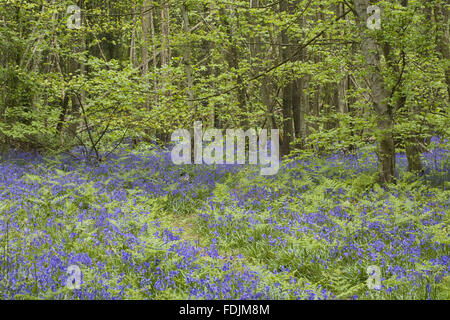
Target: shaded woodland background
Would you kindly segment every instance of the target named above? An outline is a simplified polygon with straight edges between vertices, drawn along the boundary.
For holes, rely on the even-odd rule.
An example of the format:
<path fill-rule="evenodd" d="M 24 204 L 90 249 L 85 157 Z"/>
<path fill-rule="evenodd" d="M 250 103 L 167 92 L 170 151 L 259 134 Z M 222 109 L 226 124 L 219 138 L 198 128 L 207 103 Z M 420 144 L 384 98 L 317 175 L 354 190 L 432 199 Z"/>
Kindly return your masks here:
<path fill-rule="evenodd" d="M 162 1 L 134 0 L 120 1 L 34 1 L 0 0 L 0 146 L 3 152 L 12 148 L 50 153 L 68 152 L 79 145 L 95 160 L 100 160 L 102 150 L 112 150 L 125 141 L 166 144 L 175 128 L 191 128 L 194 121 L 202 121 L 212 128 L 280 128 L 283 156 L 295 153 L 318 154 L 337 151 L 352 152 L 363 146 L 372 145 L 378 156 L 379 178 L 381 182 L 393 182 L 396 152 L 406 152 L 410 172 L 420 173 L 422 169 L 420 154 L 428 149 L 431 137 L 448 138 L 450 82 L 448 3 L 442 0 L 354 1 L 318 0 L 182 1 L 178 0 Z M 382 8 L 380 29 L 369 29 L 367 7 L 374 4 Z M 69 29 L 67 7 L 75 4 L 81 8 L 81 29 Z"/>

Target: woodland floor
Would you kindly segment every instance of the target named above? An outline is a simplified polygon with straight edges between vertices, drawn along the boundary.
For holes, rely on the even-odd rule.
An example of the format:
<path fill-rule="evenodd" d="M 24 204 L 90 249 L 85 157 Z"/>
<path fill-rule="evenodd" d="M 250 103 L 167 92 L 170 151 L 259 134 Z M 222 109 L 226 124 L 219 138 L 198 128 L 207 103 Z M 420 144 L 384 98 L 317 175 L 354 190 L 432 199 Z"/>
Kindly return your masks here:
<path fill-rule="evenodd" d="M 4 299 L 44 298 L 51 299 L 368 299 L 450 299 L 450 242 L 449 238 L 450 172 L 447 150 L 437 149 L 422 156 L 426 172 L 418 179 L 407 172 L 405 155 L 397 155 L 398 183 L 386 188 L 376 184 L 376 156 L 362 152 L 354 155 L 337 155 L 284 162 L 278 174 L 272 177 L 260 176 L 258 168 L 251 166 L 173 166 L 165 152 L 153 150 L 124 150 L 99 165 L 92 165 L 66 157 L 46 158 L 36 155 L 16 153 L 7 154 L 0 163 L 0 293 Z M 380 267 L 381 290 L 367 288 L 368 266 Z M 81 283 L 78 289 L 76 275 L 68 273 L 69 266 L 79 266 Z"/>

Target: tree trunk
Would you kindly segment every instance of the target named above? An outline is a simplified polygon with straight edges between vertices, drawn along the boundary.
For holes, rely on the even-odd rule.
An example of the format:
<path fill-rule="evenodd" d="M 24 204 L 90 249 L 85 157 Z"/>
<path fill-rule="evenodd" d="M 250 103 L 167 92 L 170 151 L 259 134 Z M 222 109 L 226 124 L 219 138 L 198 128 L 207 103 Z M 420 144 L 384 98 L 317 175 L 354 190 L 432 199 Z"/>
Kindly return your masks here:
<path fill-rule="evenodd" d="M 439 35 L 438 36 L 438 49 L 441 54 L 443 59 L 448 61 L 450 58 L 450 38 L 448 24 L 449 17 L 448 2 L 446 1 L 441 1 L 441 3 L 436 3 L 435 8 L 435 16 L 438 28 Z M 444 71 L 447 86 L 448 98 L 450 101 L 450 64 L 447 63 L 447 67 Z"/>
<path fill-rule="evenodd" d="M 81 107 L 80 102 L 84 104 L 85 96 L 85 91 L 83 90 L 80 92 L 76 92 L 71 96 L 71 100 L 72 106 L 71 113 L 73 118 L 73 122 L 69 126 L 68 132 L 74 137 L 77 133 L 78 125 L 80 120 L 81 112 Z M 75 37 L 77 37 L 74 49 L 75 52 L 84 52 L 86 47 L 85 38 L 85 32 L 77 32 Z M 69 63 L 69 69 L 72 74 L 78 73 L 83 74 L 85 73 L 85 65 L 76 61 L 75 59 L 71 59 Z M 80 0 L 79 2 L 79 6 L 83 11 L 84 7 L 84 0 Z M 80 100 L 78 99 L 77 94 L 80 96 Z M 83 21 L 83 12 L 81 21 Z"/>
<path fill-rule="evenodd" d="M 353 0 L 355 11 L 357 15 L 356 19 L 361 35 L 362 40 L 361 45 L 363 54 L 367 63 L 369 72 L 367 81 L 370 89 L 374 107 L 378 119 L 377 126 L 378 124 L 377 143 L 378 141 L 379 179 L 382 184 L 394 182 L 395 176 L 395 147 L 392 133 L 393 127 L 393 119 L 392 110 L 388 103 L 389 94 L 385 87 L 381 71 L 381 65 L 378 45 L 371 33 L 376 31 L 367 32 L 369 31 L 366 24 L 368 18 L 367 9 L 369 5 L 369 0 Z"/>
<path fill-rule="evenodd" d="M 221 9 L 221 14 L 223 18 L 222 22 L 224 23 L 228 37 L 229 45 L 227 49 L 228 53 L 225 54 L 227 62 L 229 67 L 234 73 L 234 77 L 236 82 L 237 88 L 237 100 L 239 109 L 246 113 L 247 95 L 246 90 L 243 85 L 243 80 L 239 70 L 240 66 L 239 59 L 239 49 L 235 39 L 233 27 L 231 22 L 232 17 L 230 14 L 228 18 L 226 11 L 225 13 L 223 9 Z M 250 124 L 247 118 L 245 118 L 240 125 L 241 127 L 248 128 Z M 230 10 L 234 10 L 231 6 Z"/>
<path fill-rule="evenodd" d="M 166 97 L 170 95 L 170 93 L 167 89 L 167 83 L 169 83 L 169 74 L 166 69 L 170 64 L 171 56 L 169 36 L 170 34 L 170 24 L 169 7 L 168 2 L 164 1 L 162 4 L 161 15 L 161 21 L 162 41 L 160 54 L 161 62 L 161 66 L 163 70 L 161 77 L 161 87 Z M 166 131 L 158 133 L 158 138 L 163 144 L 167 143 L 169 137 Z"/>
<path fill-rule="evenodd" d="M 301 75 L 303 76 L 299 79 L 294 80 L 293 86 L 293 90 L 292 105 L 293 110 L 294 126 L 295 136 L 298 141 L 297 147 L 301 148 L 305 145 L 306 133 L 306 129 L 305 115 L 307 111 L 307 100 L 304 91 L 306 81 L 305 80 L 305 76 Z M 306 47 L 300 51 L 298 57 L 298 61 L 305 61 L 305 56 Z M 303 27 L 303 16 L 299 23 L 300 27 Z"/>
<path fill-rule="evenodd" d="M 290 152 L 290 145 L 294 138 L 293 119 L 292 101 L 293 95 L 293 85 L 292 80 L 286 84 L 282 90 L 282 104 L 283 126 L 283 133 L 282 146 L 281 150 L 283 155 L 288 155 Z M 281 60 L 285 61 L 290 58 L 291 53 L 289 52 L 291 51 L 289 47 L 280 46 L 280 52 Z M 286 29 L 282 28 L 280 36 L 282 44 L 289 44 L 289 39 L 287 35 Z M 288 12 L 288 0 L 282 0 L 279 4 L 280 12 Z"/>
<path fill-rule="evenodd" d="M 191 48 L 190 43 L 191 39 L 189 38 L 190 34 L 190 26 L 187 8 L 184 2 L 181 6 L 181 10 L 184 26 L 184 31 L 186 35 L 187 39 L 184 46 L 184 55 L 183 59 L 186 78 L 187 91 L 189 100 L 188 99 L 188 104 L 192 109 L 194 95 L 193 94 L 193 71 L 191 63 Z"/>
<path fill-rule="evenodd" d="M 161 51 L 161 65 L 162 67 L 168 65 L 170 62 L 170 51 L 169 34 L 170 30 L 169 25 L 169 9 L 168 4 L 169 3 L 165 2 L 162 6 L 161 13 L 161 28 L 163 39 L 162 38 Z"/>
<path fill-rule="evenodd" d="M 148 30 L 150 26 L 149 14 L 148 9 L 150 2 L 149 0 L 146 0 L 141 10 L 142 35 L 142 63 L 143 65 L 142 70 L 142 74 L 145 75 L 147 74 L 149 70 L 148 65 L 149 61 L 148 42 Z M 150 103 L 148 98 L 147 98 L 144 105 L 145 110 L 150 111 Z"/>

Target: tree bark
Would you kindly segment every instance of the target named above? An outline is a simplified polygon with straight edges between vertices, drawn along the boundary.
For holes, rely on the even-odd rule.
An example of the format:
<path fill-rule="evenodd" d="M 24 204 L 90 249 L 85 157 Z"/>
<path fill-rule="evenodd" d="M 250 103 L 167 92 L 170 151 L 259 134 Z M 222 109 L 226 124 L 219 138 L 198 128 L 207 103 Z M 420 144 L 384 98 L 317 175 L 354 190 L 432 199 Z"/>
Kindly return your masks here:
<path fill-rule="evenodd" d="M 142 63 L 143 65 L 142 70 L 142 74 L 145 75 L 147 74 L 149 70 L 148 65 L 149 61 L 148 40 L 148 30 L 150 26 L 150 22 L 148 8 L 150 1 L 146 0 L 144 3 L 143 7 L 141 8 L 142 40 Z M 148 98 L 147 98 L 144 105 L 144 107 L 148 112 L 150 109 L 150 103 Z"/>
<path fill-rule="evenodd" d="M 240 66 L 239 55 L 239 49 L 237 45 L 232 24 L 230 22 L 232 18 L 231 14 L 227 16 L 227 13 L 221 8 L 221 14 L 223 17 L 222 23 L 225 25 L 229 43 L 229 47 L 227 49 L 228 53 L 225 54 L 227 62 L 229 67 L 234 73 L 234 77 L 236 82 L 237 88 L 237 100 L 239 109 L 246 113 L 247 95 L 246 90 L 243 85 L 243 80 L 239 70 Z M 249 128 L 249 122 L 247 118 L 245 118 L 240 125 L 245 128 Z M 230 10 L 234 10 L 232 6 L 231 6 Z"/>
<path fill-rule="evenodd" d="M 169 10 L 168 3 L 164 2 L 162 6 L 161 13 L 161 29 L 163 38 L 162 41 L 160 58 L 161 56 L 161 65 L 162 67 L 168 65 L 170 62 L 170 50 L 169 35 L 170 31 L 169 18 Z"/>
<path fill-rule="evenodd" d="M 181 10 L 183 21 L 184 29 L 187 39 L 184 46 L 184 54 L 183 59 L 186 78 L 187 91 L 189 100 L 188 101 L 188 105 L 192 108 L 194 95 L 193 92 L 193 71 L 191 63 L 191 54 L 190 37 L 189 39 L 190 33 L 190 26 L 187 8 L 185 2 L 181 6 Z"/>
<path fill-rule="evenodd" d="M 306 96 L 304 91 L 305 87 L 305 77 L 303 74 L 300 79 L 295 79 L 293 83 L 293 92 L 292 103 L 294 123 L 295 138 L 300 141 L 299 142 L 296 147 L 302 148 L 305 144 L 305 142 L 307 131 L 305 119 L 305 116 L 308 109 Z M 306 48 L 303 48 L 299 54 L 297 60 L 300 61 L 305 61 L 305 55 Z M 301 28 L 303 26 L 303 16 L 299 23 Z"/>
<path fill-rule="evenodd" d="M 290 153 L 291 147 L 290 145 L 294 138 L 293 117 L 292 103 L 293 95 L 293 88 L 294 86 L 292 80 L 286 84 L 282 90 L 282 104 L 283 126 L 283 134 L 281 150 L 283 155 L 287 155 Z M 281 60 L 285 61 L 290 58 L 291 53 L 290 47 L 286 47 L 280 46 L 280 52 Z M 284 44 L 289 44 L 289 38 L 287 34 L 286 29 L 283 28 L 280 33 L 281 43 Z M 288 12 L 288 0 L 282 0 L 279 4 L 279 8 L 281 13 Z"/>
<path fill-rule="evenodd" d="M 379 179 L 382 184 L 394 182 L 395 178 L 395 149 L 392 131 L 394 125 L 393 121 L 392 108 L 388 105 L 389 94 L 384 84 L 384 80 L 381 71 L 381 64 L 379 50 L 379 46 L 374 38 L 369 31 L 366 24 L 368 18 L 367 9 L 369 5 L 369 0 L 353 0 L 355 11 L 357 15 L 356 19 L 361 35 L 362 40 L 361 44 L 362 52 L 365 58 L 369 70 L 367 79 L 371 93 L 373 105 L 378 119 L 377 123 L 378 129 L 377 137 L 378 149 L 378 163 Z"/>
<path fill-rule="evenodd" d="M 444 60 L 450 60 L 450 38 L 448 25 L 449 17 L 449 11 L 447 1 L 441 1 L 440 3 L 436 3 L 435 8 L 435 16 L 438 28 L 438 49 L 441 55 Z M 446 69 L 444 70 L 447 87 L 448 97 L 450 101 L 450 66 L 448 63 Z"/>
<path fill-rule="evenodd" d="M 81 108 L 80 99 L 82 104 L 84 103 L 85 97 L 85 91 L 83 90 L 78 93 L 76 92 L 72 94 L 70 99 L 72 104 L 71 113 L 73 118 L 73 122 L 69 126 L 68 130 L 71 135 L 76 136 L 79 123 L 81 116 Z M 85 32 L 76 32 L 76 37 L 77 37 L 74 50 L 76 52 L 84 52 L 86 48 Z M 71 59 L 69 63 L 69 69 L 72 74 L 79 73 L 83 75 L 86 70 L 85 65 L 76 61 L 75 59 Z M 84 0 L 80 0 L 78 6 L 83 10 L 84 8 Z M 79 100 L 77 94 L 81 95 Z M 81 21 L 83 21 L 83 12 Z"/>

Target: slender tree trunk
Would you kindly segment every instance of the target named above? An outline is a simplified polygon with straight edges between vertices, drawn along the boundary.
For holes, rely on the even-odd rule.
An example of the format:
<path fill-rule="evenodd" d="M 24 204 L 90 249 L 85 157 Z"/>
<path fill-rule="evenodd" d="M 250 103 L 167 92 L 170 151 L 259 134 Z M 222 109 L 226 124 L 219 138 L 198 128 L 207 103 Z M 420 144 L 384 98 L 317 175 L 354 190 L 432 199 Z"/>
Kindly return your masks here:
<path fill-rule="evenodd" d="M 440 1 L 440 3 L 436 2 L 435 9 L 435 18 L 437 23 L 438 29 L 438 49 L 443 59 L 450 60 L 450 37 L 448 24 L 449 16 L 448 1 Z M 447 63 L 447 67 L 444 71 L 447 86 L 448 98 L 450 101 L 450 64 Z"/>
<path fill-rule="evenodd" d="M 290 151 L 290 145 L 293 140 L 292 107 L 292 101 L 293 93 L 292 95 L 293 84 L 289 83 L 283 88 L 282 99 L 282 104 L 283 126 L 282 152 L 283 155 L 289 155 Z"/>
<path fill-rule="evenodd" d="M 80 93 L 76 92 L 71 96 L 71 100 L 72 106 L 71 113 L 73 117 L 73 122 L 69 126 L 69 132 L 72 136 L 76 136 L 81 114 L 81 108 L 80 101 L 81 99 L 81 103 L 84 103 L 85 97 L 85 92 L 83 89 Z M 84 52 L 86 48 L 85 37 L 85 32 L 76 32 L 77 38 L 75 45 L 74 52 Z M 69 63 L 69 69 L 71 73 L 76 74 L 76 73 L 85 74 L 85 65 L 82 63 L 80 63 L 73 59 Z M 79 6 L 83 11 L 84 7 L 84 0 L 80 0 L 79 2 Z M 80 94 L 80 100 L 78 99 L 77 94 Z M 84 17 L 82 12 L 82 22 Z"/>
<path fill-rule="evenodd" d="M 227 17 L 227 13 L 221 8 L 221 13 L 223 17 L 222 21 L 225 25 L 229 43 L 229 47 L 227 49 L 226 58 L 229 68 L 234 72 L 234 76 L 236 83 L 237 87 L 237 100 L 239 108 L 242 112 L 246 112 L 247 93 L 245 88 L 243 86 L 243 80 L 239 70 L 240 66 L 239 59 L 239 51 L 234 34 L 233 26 L 231 22 L 233 17 L 230 13 Z M 247 118 L 245 118 L 240 125 L 246 128 L 248 128 L 250 124 Z M 233 12 L 233 7 L 231 6 L 230 10 Z"/>
<path fill-rule="evenodd" d="M 301 75 L 303 76 L 299 79 L 294 80 L 293 87 L 293 97 L 292 97 L 294 124 L 295 135 L 296 139 L 300 139 L 299 144 L 296 146 L 301 148 L 304 146 L 306 137 L 306 127 L 305 116 L 307 108 L 307 101 L 306 96 L 304 92 L 305 86 L 305 76 Z M 301 50 L 298 56 L 298 61 L 305 61 L 306 52 L 306 48 Z M 300 27 L 303 27 L 304 23 L 304 18 L 302 17 L 299 23 Z"/>
<path fill-rule="evenodd" d="M 130 60 L 132 63 L 133 67 L 137 68 L 138 64 L 137 60 L 136 47 L 136 30 L 134 27 L 131 35 L 130 52 Z M 137 24 L 136 23 L 136 10 L 137 9 L 133 8 L 133 15 L 132 19 L 133 21 L 133 25 Z"/>
<path fill-rule="evenodd" d="M 152 40 L 152 50 L 153 60 L 152 58 L 153 64 L 153 70 L 156 71 L 157 67 L 157 62 L 156 43 L 156 39 L 154 23 L 153 8 L 152 8 L 149 13 L 150 21 L 150 25 Z M 156 91 L 158 88 L 158 83 L 156 79 L 154 80 L 153 89 Z M 158 101 L 158 97 L 156 97 L 155 99 L 156 103 Z"/>
<path fill-rule="evenodd" d="M 251 41 L 250 47 L 251 57 L 251 68 L 254 69 L 256 74 L 261 74 L 263 71 L 263 67 L 262 67 L 264 60 L 268 58 L 268 53 L 262 51 L 261 39 L 260 35 L 257 35 L 248 39 Z M 267 114 L 266 118 L 264 123 L 270 127 L 270 116 L 271 106 L 270 91 L 269 89 L 270 83 L 267 75 L 263 75 L 261 81 L 261 85 L 259 91 L 262 103 L 265 107 Z M 258 8 L 260 5 L 260 0 L 250 0 L 250 4 L 251 8 Z"/>
<path fill-rule="evenodd" d="M 392 131 L 394 125 L 393 120 L 392 109 L 388 103 L 389 94 L 384 84 L 384 80 L 381 71 L 381 65 L 379 51 L 380 49 L 374 37 L 368 31 L 366 23 L 368 18 L 367 9 L 369 5 L 369 0 L 353 0 L 355 10 L 357 15 L 356 19 L 361 33 L 362 40 L 361 45 L 363 54 L 365 58 L 368 68 L 368 81 L 376 114 L 378 119 L 377 123 L 378 129 L 377 135 L 379 167 L 379 177 L 381 184 L 394 182 L 395 176 L 395 149 Z"/>
<path fill-rule="evenodd" d="M 142 74 L 145 75 L 147 74 L 149 70 L 148 65 L 149 61 L 148 40 L 148 30 L 150 26 L 149 12 L 148 8 L 150 4 L 150 0 L 146 0 L 141 10 L 141 14 L 142 36 Z M 145 110 L 150 111 L 150 103 L 148 98 L 147 98 L 144 105 Z"/>
<path fill-rule="evenodd" d="M 168 65 L 170 62 L 170 47 L 169 36 L 170 32 L 169 17 L 169 10 L 168 3 L 164 2 L 162 6 L 161 13 L 161 28 L 162 34 L 161 55 L 160 53 L 161 59 L 161 65 L 162 67 Z"/>
<path fill-rule="evenodd" d="M 190 26 L 188 12 L 185 2 L 181 6 L 181 11 L 183 20 L 184 30 L 187 40 L 184 46 L 184 55 L 183 59 L 186 78 L 187 91 L 189 100 L 188 104 L 191 108 L 193 104 L 194 93 L 193 95 L 193 71 L 191 63 L 191 51 L 190 40 L 191 42 L 190 35 Z"/>
<path fill-rule="evenodd" d="M 306 121 L 305 123 L 306 106 L 307 100 L 306 102 L 304 91 L 304 79 L 303 78 L 293 81 L 293 93 L 292 98 L 294 123 L 295 131 L 295 135 L 296 139 L 300 139 L 298 147 L 303 147 L 305 143 L 306 135 Z"/>
<path fill-rule="evenodd" d="M 61 108 L 58 121 L 56 130 L 59 136 L 61 136 L 62 131 L 65 120 L 65 117 L 67 112 L 69 100 L 69 96 L 63 93 L 63 96 L 61 100 Z"/>
<path fill-rule="evenodd" d="M 291 147 L 290 145 L 294 138 L 293 117 L 292 103 L 294 86 L 291 80 L 286 84 L 282 90 L 282 104 L 283 126 L 283 133 L 282 146 L 281 150 L 283 155 L 287 155 L 290 153 Z M 280 46 L 280 56 L 283 62 L 284 61 L 290 58 L 291 52 L 289 45 L 286 47 Z M 280 35 L 281 43 L 284 44 L 288 44 L 289 40 L 286 29 L 282 28 Z M 279 4 L 280 13 L 284 13 L 288 12 L 288 0 L 281 0 Z"/>
<path fill-rule="evenodd" d="M 169 82 L 169 73 L 166 69 L 170 64 L 171 56 L 169 34 L 170 36 L 170 23 L 169 6 L 167 1 L 162 1 L 161 16 L 161 24 L 162 40 L 160 52 L 161 64 L 161 68 L 164 70 L 161 74 L 161 87 L 166 97 L 170 95 L 170 93 L 167 89 L 167 85 Z M 165 144 L 168 140 L 168 135 L 166 131 L 158 133 L 158 138 Z"/>

